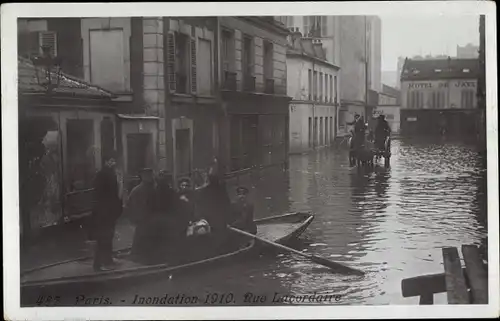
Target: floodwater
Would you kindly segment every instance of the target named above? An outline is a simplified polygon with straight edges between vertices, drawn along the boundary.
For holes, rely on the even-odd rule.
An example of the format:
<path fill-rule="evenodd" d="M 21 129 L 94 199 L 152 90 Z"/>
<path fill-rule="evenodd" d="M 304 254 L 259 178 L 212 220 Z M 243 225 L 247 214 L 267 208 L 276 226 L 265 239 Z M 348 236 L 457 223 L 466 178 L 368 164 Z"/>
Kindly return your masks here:
<path fill-rule="evenodd" d="M 401 280 L 408 277 L 443 272 L 441 248 L 448 246 L 459 247 L 463 244 L 484 244 L 487 232 L 485 219 L 486 215 L 485 172 L 481 156 L 474 145 L 450 141 L 394 140 L 392 146 L 391 167 L 385 168 L 382 161 L 373 170 L 349 168 L 347 151 L 328 149 L 305 155 L 290 156 L 289 171 L 270 170 L 241 182 L 251 186 L 251 196 L 256 206 L 256 218 L 291 211 L 312 211 L 316 218 L 293 247 L 366 271 L 364 277 L 336 274 L 301 257 L 287 253 L 275 253 L 246 258 L 220 266 L 208 266 L 178 275 L 163 275 L 150 281 L 125 285 L 117 289 L 102 289 L 98 291 L 73 293 L 69 297 L 67 304 L 74 305 L 76 296 L 104 298 L 117 305 L 132 305 L 135 298 L 174 297 L 198 297 L 198 304 L 214 304 L 227 301 L 240 305 L 264 305 L 279 304 L 272 301 L 284 295 L 338 295 L 337 300 L 325 297 L 319 302 L 305 302 L 300 304 L 336 304 L 355 305 L 418 304 L 418 298 L 403 298 L 401 292 Z M 436 294 L 435 304 L 446 303 L 446 294 Z"/>

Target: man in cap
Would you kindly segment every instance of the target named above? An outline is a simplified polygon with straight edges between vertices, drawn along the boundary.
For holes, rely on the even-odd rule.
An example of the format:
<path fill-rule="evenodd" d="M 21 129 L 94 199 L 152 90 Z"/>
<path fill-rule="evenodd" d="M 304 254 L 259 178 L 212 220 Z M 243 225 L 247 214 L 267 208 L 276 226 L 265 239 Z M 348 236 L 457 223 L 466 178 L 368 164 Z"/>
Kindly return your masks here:
<path fill-rule="evenodd" d="M 113 248 L 112 243 L 114 235 L 115 224 L 122 212 L 122 202 L 119 196 L 119 191 L 116 172 L 115 173 L 116 163 L 116 152 L 111 152 L 103 158 L 105 162 L 103 168 L 97 172 L 94 182 L 94 191 L 95 199 L 93 213 L 94 226 L 96 230 L 96 249 L 93 267 L 97 271 L 114 269 L 115 264 L 112 255 Z"/>
<path fill-rule="evenodd" d="M 133 188 L 130 194 L 127 205 L 127 214 L 132 221 L 136 225 L 132 248 L 132 255 L 134 259 L 140 262 L 147 261 L 148 254 L 150 254 L 151 239 L 150 234 L 150 229 L 155 209 L 155 186 L 153 170 L 149 168 L 139 170 L 140 182 L 137 186 Z"/>
<path fill-rule="evenodd" d="M 246 187 L 242 186 L 238 186 L 236 190 L 237 198 L 236 202 L 232 203 L 232 222 L 230 225 L 234 227 L 245 231 L 253 234 L 257 234 L 257 227 L 254 221 L 254 206 L 249 202 L 247 198 L 249 191 Z"/>

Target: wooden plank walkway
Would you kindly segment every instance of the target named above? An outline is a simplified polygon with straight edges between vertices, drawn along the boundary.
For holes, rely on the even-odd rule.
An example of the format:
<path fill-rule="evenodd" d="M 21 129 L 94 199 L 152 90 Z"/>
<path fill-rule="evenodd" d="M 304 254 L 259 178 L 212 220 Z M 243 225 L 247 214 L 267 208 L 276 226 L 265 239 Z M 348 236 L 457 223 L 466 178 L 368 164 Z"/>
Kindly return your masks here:
<path fill-rule="evenodd" d="M 488 304 L 488 278 L 487 267 L 481 260 L 478 247 L 474 245 L 462 245 L 461 249 L 465 264 L 462 268 L 458 250 L 456 247 L 448 247 L 442 249 L 444 267 L 444 273 L 426 275 L 404 279 L 401 284 L 403 297 L 408 297 L 419 296 L 420 300 L 419 304 L 424 305 L 433 304 L 433 297 L 435 293 L 447 292 L 447 299 L 449 304 Z"/>

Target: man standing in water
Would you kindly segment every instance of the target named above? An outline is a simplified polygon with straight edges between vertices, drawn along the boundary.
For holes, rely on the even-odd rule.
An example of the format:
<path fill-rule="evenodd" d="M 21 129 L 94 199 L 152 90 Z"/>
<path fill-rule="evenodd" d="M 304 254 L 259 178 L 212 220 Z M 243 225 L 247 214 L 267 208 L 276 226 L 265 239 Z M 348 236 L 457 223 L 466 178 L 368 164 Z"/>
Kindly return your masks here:
<path fill-rule="evenodd" d="M 94 263 L 93 266 L 96 271 L 109 270 L 113 269 L 115 265 L 112 255 L 113 246 L 112 245 L 114 234 L 115 225 L 118 218 L 122 212 L 122 202 L 119 196 L 119 191 L 116 172 L 115 173 L 116 162 L 114 152 L 105 157 L 105 163 L 103 168 L 96 175 L 94 183 L 95 197 L 96 197 L 93 212 L 93 217 L 95 222 L 96 236 L 96 242 L 97 240 Z"/>

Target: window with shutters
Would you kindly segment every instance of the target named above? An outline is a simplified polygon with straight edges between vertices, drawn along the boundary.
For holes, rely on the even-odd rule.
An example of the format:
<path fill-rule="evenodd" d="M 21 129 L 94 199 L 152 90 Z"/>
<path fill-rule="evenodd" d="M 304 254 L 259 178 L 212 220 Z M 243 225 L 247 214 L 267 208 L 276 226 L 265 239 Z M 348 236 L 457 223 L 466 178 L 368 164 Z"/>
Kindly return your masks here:
<path fill-rule="evenodd" d="M 42 48 L 43 46 L 47 46 L 51 48 L 50 52 L 52 56 L 57 56 L 58 50 L 57 33 L 53 31 L 44 31 L 38 32 L 26 32 L 19 34 L 18 41 L 18 54 L 22 56 L 29 57 L 39 56 L 43 53 Z"/>
<path fill-rule="evenodd" d="M 175 92 L 185 94 L 189 93 L 190 89 L 189 87 L 191 70 L 191 56 L 190 49 L 191 45 L 190 37 L 182 33 L 176 32 L 174 35 L 174 44 L 173 48 L 175 53 L 174 62 L 175 86 Z"/>
<path fill-rule="evenodd" d="M 41 31 L 43 32 L 39 32 L 39 44 L 40 46 L 39 51 L 40 55 L 42 52 L 41 48 L 44 47 L 49 47 L 51 48 L 50 52 L 53 57 L 57 56 L 57 33 L 52 31 Z"/>
<path fill-rule="evenodd" d="M 197 51 L 198 43 L 196 38 L 191 38 L 190 43 L 190 77 L 191 93 L 196 94 L 198 90 L 198 80 Z M 206 51 L 206 55 L 201 58 L 208 59 L 208 63 L 202 66 L 206 69 L 208 68 L 207 74 L 210 79 L 208 81 L 209 83 L 207 84 L 208 88 L 211 88 L 211 56 L 212 58 L 211 51 L 211 45 L 209 40 L 208 43 L 208 48 Z M 205 47 L 207 45 L 205 42 Z M 209 89 L 209 94 L 211 91 Z"/>
<path fill-rule="evenodd" d="M 273 46 L 272 42 L 264 41 L 264 77 L 267 79 L 272 79 L 273 77 Z"/>

